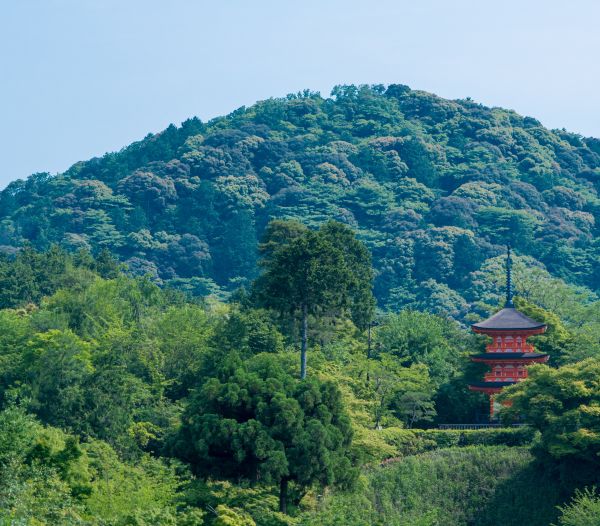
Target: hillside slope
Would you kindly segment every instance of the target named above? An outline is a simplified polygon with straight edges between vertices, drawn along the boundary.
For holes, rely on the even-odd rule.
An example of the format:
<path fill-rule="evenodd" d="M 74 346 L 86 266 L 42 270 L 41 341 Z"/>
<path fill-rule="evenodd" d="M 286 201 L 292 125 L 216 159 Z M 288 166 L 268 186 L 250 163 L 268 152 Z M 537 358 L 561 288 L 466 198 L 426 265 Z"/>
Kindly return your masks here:
<path fill-rule="evenodd" d="M 488 108 L 469 100 L 450 101 L 400 85 L 336 87 L 329 99 L 310 92 L 260 102 L 204 124 L 195 118 L 139 141 L 118 152 L 76 164 L 58 177 L 40 173 L 12 183 L 0 194 L 0 246 L 9 253 L 27 240 L 40 249 L 56 243 L 73 250 L 107 248 L 138 273 L 148 273 L 199 294 L 235 288 L 257 274 L 257 241 L 270 218 L 293 218 L 313 226 L 331 218 L 350 224 L 371 249 L 377 274 L 375 291 L 381 306 L 395 308 L 409 303 L 427 309 L 433 301 L 451 313 L 465 310 L 465 301 L 473 301 L 474 274 L 486 260 L 499 254 L 510 240 L 518 254 L 532 256 L 558 278 L 598 291 L 600 287 L 600 140 L 544 128 L 537 120 L 498 108 Z"/>

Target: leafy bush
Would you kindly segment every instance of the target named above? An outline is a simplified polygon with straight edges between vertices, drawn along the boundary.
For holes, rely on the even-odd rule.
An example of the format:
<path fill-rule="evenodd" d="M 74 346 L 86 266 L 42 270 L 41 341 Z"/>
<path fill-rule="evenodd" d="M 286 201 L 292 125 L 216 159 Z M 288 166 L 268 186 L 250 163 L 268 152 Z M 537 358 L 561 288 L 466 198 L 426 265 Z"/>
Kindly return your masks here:
<path fill-rule="evenodd" d="M 582 491 L 577 491 L 571 503 L 560 508 L 561 514 L 559 521 L 560 526 L 600 526 L 600 496 L 596 493 L 595 488 L 591 489 L 586 488 Z"/>
<path fill-rule="evenodd" d="M 169 526 L 177 524 L 188 526 L 201 526 L 204 513 L 197 509 L 178 509 L 181 479 L 174 467 L 145 455 L 134 465 L 123 462 L 108 444 L 94 440 L 80 445 L 77 439 L 56 428 L 43 426 L 21 408 L 13 405 L 0 412 L 0 524 L 64 525 L 113 526 Z"/>

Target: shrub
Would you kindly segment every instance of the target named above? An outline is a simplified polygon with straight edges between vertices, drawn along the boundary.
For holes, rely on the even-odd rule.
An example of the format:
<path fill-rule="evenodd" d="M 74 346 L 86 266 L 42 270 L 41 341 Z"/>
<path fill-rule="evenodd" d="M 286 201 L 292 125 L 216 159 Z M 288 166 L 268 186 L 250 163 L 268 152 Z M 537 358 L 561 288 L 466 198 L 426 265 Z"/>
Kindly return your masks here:
<path fill-rule="evenodd" d="M 560 508 L 561 514 L 559 521 L 560 526 L 600 526 L 600 496 L 596 493 L 595 488 L 591 489 L 586 488 L 582 491 L 576 491 L 575 495 L 570 504 Z"/>
<path fill-rule="evenodd" d="M 555 511 L 555 497 L 550 484 L 542 485 L 540 476 L 531 470 L 532 456 L 526 448 L 498 446 L 469 446 L 460 448 L 442 449 L 404 458 L 385 467 L 372 467 L 365 472 L 356 491 L 335 493 L 324 496 L 317 512 L 303 515 L 301 523 L 306 526 L 329 525 L 361 526 L 367 524 L 384 526 L 456 526 L 496 524 L 547 526 L 556 516 L 547 514 Z M 545 486 L 535 491 L 545 500 L 532 515 L 532 495 L 526 488 Z M 396 433 L 397 437 L 407 438 L 407 433 Z M 491 513 L 495 518 L 489 522 Z M 495 496 L 501 492 L 501 499 Z M 515 480 L 518 485 L 513 489 Z"/>

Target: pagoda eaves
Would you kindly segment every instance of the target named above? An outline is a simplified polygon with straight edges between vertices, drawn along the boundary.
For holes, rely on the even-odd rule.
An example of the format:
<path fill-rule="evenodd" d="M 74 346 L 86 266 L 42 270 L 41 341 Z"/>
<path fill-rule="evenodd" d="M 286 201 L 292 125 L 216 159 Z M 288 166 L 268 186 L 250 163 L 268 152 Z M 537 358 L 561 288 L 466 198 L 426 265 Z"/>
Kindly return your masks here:
<path fill-rule="evenodd" d="M 528 333 L 528 335 L 543 333 L 546 329 L 546 325 L 530 318 L 513 307 L 505 307 L 489 318 L 481 322 L 472 325 L 472 330 L 477 333 L 489 334 L 497 332 L 503 332 L 507 331 Z"/>

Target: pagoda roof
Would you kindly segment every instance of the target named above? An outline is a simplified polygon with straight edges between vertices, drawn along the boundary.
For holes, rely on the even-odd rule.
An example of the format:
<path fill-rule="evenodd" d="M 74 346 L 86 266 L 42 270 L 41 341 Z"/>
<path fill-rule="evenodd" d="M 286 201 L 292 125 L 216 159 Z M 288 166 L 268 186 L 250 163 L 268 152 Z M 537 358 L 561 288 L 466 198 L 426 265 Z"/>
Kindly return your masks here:
<path fill-rule="evenodd" d="M 514 381 L 490 381 L 488 382 L 477 382 L 469 383 L 469 387 L 476 388 L 501 388 L 512 385 L 518 382 Z"/>
<path fill-rule="evenodd" d="M 473 355 L 470 356 L 470 358 L 479 359 L 483 359 L 493 361 L 503 361 L 520 360 L 537 359 L 547 357 L 548 355 L 544 353 L 530 353 L 508 352 L 488 352 L 490 353 L 485 353 Z"/>
<path fill-rule="evenodd" d="M 472 329 L 480 332 L 489 331 L 527 330 L 546 329 L 546 324 L 534 320 L 523 314 L 513 307 L 506 307 L 501 310 L 489 318 L 481 322 L 472 325 Z"/>

